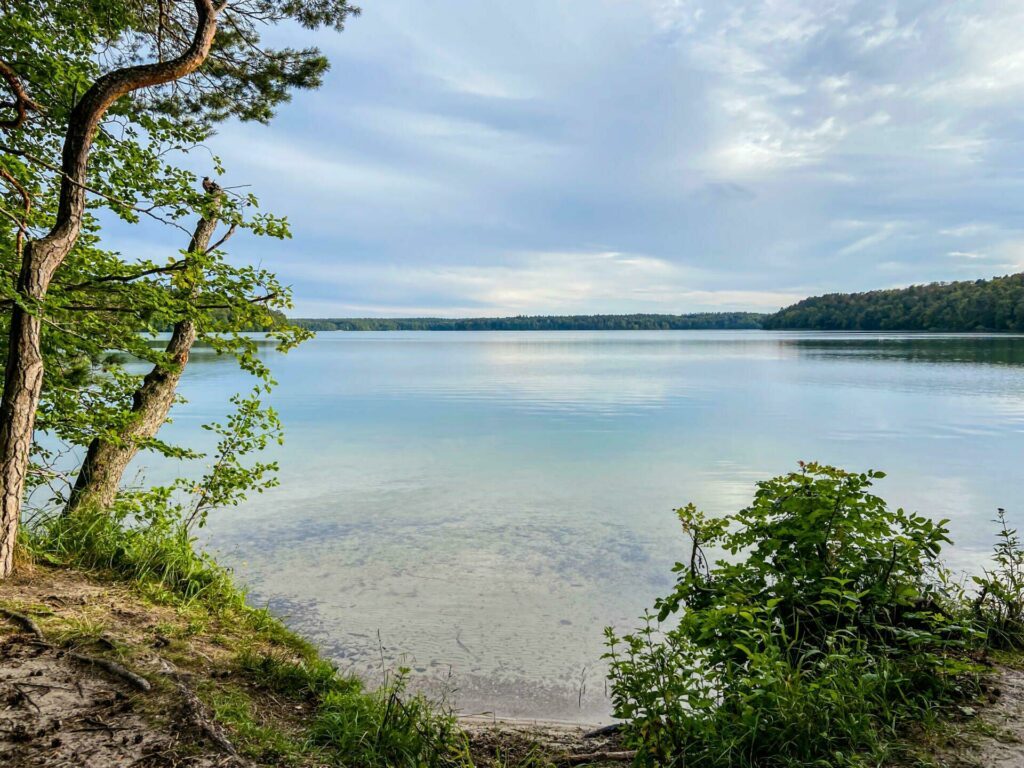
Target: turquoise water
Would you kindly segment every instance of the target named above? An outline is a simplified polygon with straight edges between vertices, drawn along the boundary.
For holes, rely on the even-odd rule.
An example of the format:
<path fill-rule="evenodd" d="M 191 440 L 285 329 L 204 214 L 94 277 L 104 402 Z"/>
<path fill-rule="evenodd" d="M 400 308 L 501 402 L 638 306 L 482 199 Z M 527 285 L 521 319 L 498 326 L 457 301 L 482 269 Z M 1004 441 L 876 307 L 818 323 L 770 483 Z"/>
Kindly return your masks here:
<path fill-rule="evenodd" d="M 282 486 L 211 519 L 206 542 L 252 586 L 252 595 L 316 638 L 343 666 L 374 679 L 400 659 L 412 667 L 419 686 L 446 691 L 463 711 L 594 721 L 607 714 L 600 658 L 604 625 L 628 626 L 671 582 L 670 566 L 683 550 L 672 509 L 691 501 L 710 512 L 734 510 L 750 500 L 755 480 L 792 469 L 801 458 L 890 473 L 878 490 L 893 503 L 950 520 L 957 546 L 948 557 L 957 568 L 976 569 L 983 563 L 994 531 L 988 522 L 1001 505 L 1017 520 L 1024 514 L 1024 337 L 856 335 L 749 332 L 324 333 L 285 358 L 266 351 L 280 384 L 273 399 L 287 427 L 287 443 L 278 453 Z M 206 439 L 198 425 L 224 412 L 228 395 L 249 385 L 231 364 L 200 350 L 194 356 L 182 388 L 189 401 L 166 433 L 190 441 Z M 169 468 L 152 465 L 149 474 L 162 477 Z"/>

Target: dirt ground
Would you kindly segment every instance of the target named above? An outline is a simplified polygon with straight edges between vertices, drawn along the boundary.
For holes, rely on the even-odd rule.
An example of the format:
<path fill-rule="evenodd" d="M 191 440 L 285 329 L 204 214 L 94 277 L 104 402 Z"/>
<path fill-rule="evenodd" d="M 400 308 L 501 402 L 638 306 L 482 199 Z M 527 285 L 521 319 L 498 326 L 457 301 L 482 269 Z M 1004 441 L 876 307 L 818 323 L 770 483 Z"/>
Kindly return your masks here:
<path fill-rule="evenodd" d="M 616 766 L 630 766 L 632 754 L 622 748 L 615 733 L 602 733 L 600 727 L 540 721 L 510 720 L 497 720 L 484 717 L 466 717 L 459 720 L 469 737 L 476 764 L 482 768 L 502 768 L 506 766 L 545 765 L 554 762 L 559 765 Z"/>
<path fill-rule="evenodd" d="M 972 716 L 958 727 L 950 727 L 949 743 L 940 748 L 935 761 L 944 768 L 1024 768 L 1024 670 L 1007 666 L 996 666 L 988 684 L 988 702 L 978 713 L 968 712 Z"/>
<path fill-rule="evenodd" d="M 146 695 L 120 679 L 73 658 L 68 653 L 18 637 L 8 638 L 0 648 L 0 699 L 5 707 L 0 717 L 0 764 L 17 768 L 32 766 L 192 766 L 196 767 L 238 765 L 242 762 L 216 748 L 186 755 L 203 735 L 190 726 L 183 702 L 163 701 L 169 708 L 165 717 L 157 718 L 152 711 L 153 701 L 139 702 Z M 189 744 L 189 750 L 182 749 L 183 741 Z"/>
<path fill-rule="evenodd" d="M 176 665 L 156 652 L 165 644 L 153 630 L 163 613 L 142 608 L 127 590 L 96 582 L 73 572 L 37 570 L 32 581 L 22 578 L 6 583 L 0 593 L 0 603 L 4 608 L 0 630 L 0 765 L 14 768 L 136 766 L 140 768 L 239 766 L 248 764 L 238 758 L 212 722 Z M 132 650 L 130 664 L 121 660 L 129 646 Z"/>

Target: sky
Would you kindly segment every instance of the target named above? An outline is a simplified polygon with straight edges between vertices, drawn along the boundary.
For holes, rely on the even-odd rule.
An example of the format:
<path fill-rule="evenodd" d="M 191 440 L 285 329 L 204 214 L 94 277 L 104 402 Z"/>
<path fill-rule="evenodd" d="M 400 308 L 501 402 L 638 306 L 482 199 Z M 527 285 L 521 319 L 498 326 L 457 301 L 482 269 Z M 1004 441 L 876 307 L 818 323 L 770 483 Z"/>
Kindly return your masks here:
<path fill-rule="evenodd" d="M 987 277 L 1024 270 L 1024 3 L 1004 1 L 688 0 L 416 0 L 367 0 L 343 33 L 277 30 L 275 41 L 321 46 L 333 64 L 322 90 L 298 94 L 270 125 L 230 124 L 209 144 L 229 169 L 224 184 L 250 184 L 266 209 L 288 216 L 296 236 L 285 244 L 238 237 L 231 242 L 232 257 L 269 266 L 295 289 L 295 316 L 483 316 L 619 312 L 772 311 L 808 295 Z M 125 233 L 120 249 L 159 251 L 168 238 Z"/>

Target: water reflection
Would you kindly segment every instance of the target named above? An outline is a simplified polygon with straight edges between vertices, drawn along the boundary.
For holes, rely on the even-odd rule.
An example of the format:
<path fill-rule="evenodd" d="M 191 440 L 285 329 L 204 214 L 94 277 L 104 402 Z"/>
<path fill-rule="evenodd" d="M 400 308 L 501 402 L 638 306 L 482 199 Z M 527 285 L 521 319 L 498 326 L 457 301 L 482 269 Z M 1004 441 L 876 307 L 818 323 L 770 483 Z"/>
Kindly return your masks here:
<path fill-rule="evenodd" d="M 553 333 L 326 333 L 282 359 L 268 346 L 261 350 L 281 383 L 274 399 L 288 430 L 280 487 L 212 520 L 207 539 L 252 584 L 254 597 L 287 613 L 345 664 L 371 677 L 377 674 L 382 645 L 388 661 L 406 653 L 422 679 L 458 687 L 457 701 L 469 710 L 521 716 L 594 719 L 608 710 L 601 681 L 601 626 L 627 625 L 668 586 L 681 542 L 671 510 L 691 500 L 712 513 L 733 510 L 748 502 L 756 480 L 793 468 L 797 459 L 816 459 L 859 469 L 873 467 L 890 472 L 878 490 L 895 503 L 953 521 L 953 564 L 977 568 L 991 540 L 988 522 L 999 505 L 1021 514 L 1024 498 L 1017 467 L 1024 443 L 1024 337 L 729 332 L 557 332 Z M 167 431 L 187 441 L 209 439 L 198 425 L 222 414 L 228 395 L 251 385 L 227 360 L 198 352 L 185 378 L 184 393 L 190 402 Z M 150 461 L 150 473 L 159 477 L 179 470 Z"/>
<path fill-rule="evenodd" d="M 875 360 L 895 360 L 900 362 L 941 364 L 952 363 L 968 363 L 975 365 L 1021 366 L 1024 362 L 1024 344 L 1021 336 L 991 336 L 977 337 L 957 335 L 943 337 L 925 336 L 838 338 L 807 338 L 788 340 L 780 343 L 792 345 L 803 355 L 842 360 L 870 359 Z"/>

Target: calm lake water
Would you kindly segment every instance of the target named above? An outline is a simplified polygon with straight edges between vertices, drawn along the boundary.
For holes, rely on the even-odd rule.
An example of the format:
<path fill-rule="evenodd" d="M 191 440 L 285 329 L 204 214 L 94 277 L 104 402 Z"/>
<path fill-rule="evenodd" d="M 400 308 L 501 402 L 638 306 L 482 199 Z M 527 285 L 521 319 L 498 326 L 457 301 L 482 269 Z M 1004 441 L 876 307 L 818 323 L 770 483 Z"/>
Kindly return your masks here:
<path fill-rule="evenodd" d="M 344 667 L 378 680 L 383 666 L 406 662 L 421 686 L 447 689 L 462 711 L 593 721 L 608 715 L 600 658 L 604 625 L 626 627 L 672 584 L 670 566 L 684 551 L 672 509 L 691 501 L 712 514 L 735 510 L 750 500 L 756 480 L 793 469 L 800 458 L 890 473 L 877 490 L 893 503 L 950 521 L 957 545 L 947 557 L 958 568 L 977 569 L 987 556 L 996 507 L 1006 507 L 1015 521 L 1024 516 L 1024 337 L 709 332 L 326 333 L 285 357 L 266 351 L 280 384 L 273 399 L 287 427 L 287 444 L 275 454 L 281 464 L 281 486 L 237 508 L 215 514 L 205 533 L 209 545 L 251 585 L 254 603 L 267 604 L 321 644 Z M 198 350 L 182 387 L 191 404 L 180 409 L 166 433 L 191 442 L 207 439 L 198 425 L 225 412 L 227 396 L 250 385 L 230 362 Z M 149 466 L 151 476 L 167 475 L 168 467 Z"/>

